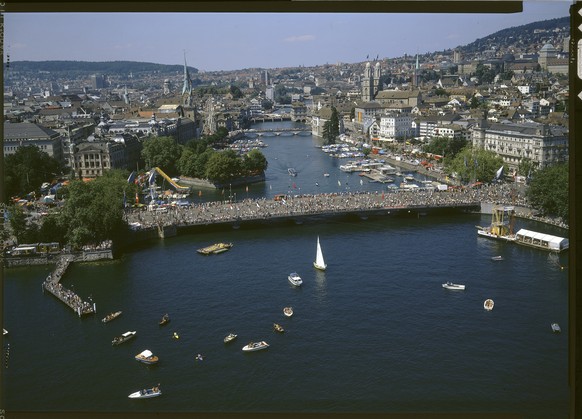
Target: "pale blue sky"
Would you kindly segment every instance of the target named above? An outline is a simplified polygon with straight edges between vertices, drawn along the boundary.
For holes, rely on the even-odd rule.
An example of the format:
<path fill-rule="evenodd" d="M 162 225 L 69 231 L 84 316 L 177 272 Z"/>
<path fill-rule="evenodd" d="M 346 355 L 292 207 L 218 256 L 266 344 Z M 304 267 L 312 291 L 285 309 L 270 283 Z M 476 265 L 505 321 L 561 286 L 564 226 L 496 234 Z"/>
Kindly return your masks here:
<path fill-rule="evenodd" d="M 382 58 L 437 51 L 467 44 L 502 29 L 542 20 L 568 16 L 571 0 L 525 0 L 523 13 L 513 14 L 381 14 L 331 13 L 327 14 L 261 13 L 22 13 L 5 13 L 4 49 L 12 61 L 29 60 L 33 61 L 50 60 L 111 61 L 121 60 L 140 61 L 168 64 L 183 64 L 183 52 L 186 51 L 187 64 L 203 71 L 228 70 L 256 67 L 270 68 L 302 65 L 306 66 L 365 61 L 367 56 Z"/>

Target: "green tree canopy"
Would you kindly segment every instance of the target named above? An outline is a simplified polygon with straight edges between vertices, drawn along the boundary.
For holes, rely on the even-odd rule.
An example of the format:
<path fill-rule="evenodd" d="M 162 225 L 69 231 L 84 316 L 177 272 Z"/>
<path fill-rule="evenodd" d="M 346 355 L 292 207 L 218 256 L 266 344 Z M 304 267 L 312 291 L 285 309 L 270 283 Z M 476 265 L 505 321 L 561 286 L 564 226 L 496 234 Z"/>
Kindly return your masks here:
<path fill-rule="evenodd" d="M 569 212 L 568 163 L 561 163 L 536 171 L 531 180 L 527 190 L 526 195 L 532 207 L 538 210 L 545 215 L 551 215 L 561 217 L 564 221 L 568 221 Z"/>
<path fill-rule="evenodd" d="M 259 174 L 264 172 L 267 169 L 268 163 L 265 157 L 262 152 L 256 149 L 253 149 L 242 158 L 242 168 L 245 173 L 249 175 Z"/>
<path fill-rule="evenodd" d="M 174 176 L 178 174 L 177 163 L 182 151 L 181 148 L 172 137 L 153 137 L 145 140 L 143 144 L 142 155 L 147 167 L 159 167 L 170 176 Z"/>
<path fill-rule="evenodd" d="M 502 158 L 495 153 L 484 149 L 467 146 L 460 151 L 453 159 L 445 159 L 445 169 L 449 174 L 456 173 L 459 178 L 464 182 L 471 182 L 478 181 L 486 183 L 492 182 L 495 178 L 496 174 L 500 167 L 504 164 Z"/>
<path fill-rule="evenodd" d="M 454 138 L 439 136 L 431 139 L 429 143 L 424 146 L 423 149 L 426 152 L 443 156 L 448 159 L 454 159 L 457 154 L 465 147 L 467 146 L 467 141 L 462 138 Z"/>
<path fill-rule="evenodd" d="M 339 115 L 337 110 L 334 106 L 331 109 L 331 115 L 330 120 L 325 122 L 323 128 L 323 133 L 324 144 L 328 145 L 329 144 L 335 144 L 336 139 L 339 135 Z"/>
<path fill-rule="evenodd" d="M 216 182 L 223 183 L 236 178 L 240 176 L 241 170 L 241 161 L 233 150 L 225 150 L 225 151 L 214 153 L 209 158 L 206 167 L 206 178 Z"/>
<path fill-rule="evenodd" d="M 50 182 L 56 179 L 62 172 L 62 166 L 58 161 L 39 149 L 37 146 L 27 146 L 19 147 L 14 154 L 9 155 L 5 157 L 4 182 L 6 203 L 13 196 L 20 196 L 32 192 L 38 193 L 41 185 L 45 182 Z"/>

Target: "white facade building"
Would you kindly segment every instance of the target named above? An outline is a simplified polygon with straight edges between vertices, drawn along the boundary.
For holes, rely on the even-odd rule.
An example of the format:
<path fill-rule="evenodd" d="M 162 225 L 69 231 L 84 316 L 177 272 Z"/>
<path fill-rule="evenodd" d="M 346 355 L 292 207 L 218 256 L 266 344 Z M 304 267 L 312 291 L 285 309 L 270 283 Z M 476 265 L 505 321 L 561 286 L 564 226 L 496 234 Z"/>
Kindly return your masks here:
<path fill-rule="evenodd" d="M 409 138 L 413 136 L 412 123 L 412 116 L 407 113 L 392 113 L 394 114 L 384 115 L 380 117 L 380 130 L 379 132 L 381 139 L 394 140 L 400 138 Z"/>

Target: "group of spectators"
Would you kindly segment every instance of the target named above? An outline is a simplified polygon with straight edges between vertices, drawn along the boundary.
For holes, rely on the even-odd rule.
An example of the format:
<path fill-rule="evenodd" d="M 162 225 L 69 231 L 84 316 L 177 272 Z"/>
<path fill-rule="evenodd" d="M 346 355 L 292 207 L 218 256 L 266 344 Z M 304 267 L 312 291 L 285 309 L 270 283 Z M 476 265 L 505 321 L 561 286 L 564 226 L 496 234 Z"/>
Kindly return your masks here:
<path fill-rule="evenodd" d="M 82 300 L 77 294 L 63 286 L 59 282 L 62 276 L 65 272 L 72 259 L 65 257 L 60 257 L 55 268 L 52 273 L 49 274 L 43 284 L 43 287 L 72 308 L 76 312 L 80 314 L 89 314 L 94 312 L 94 306 L 90 303 Z"/>
<path fill-rule="evenodd" d="M 246 199 L 237 202 L 219 201 L 182 206 L 169 207 L 165 212 L 132 210 L 126 213 L 126 221 L 134 226 L 137 230 L 169 225 L 182 226 L 282 217 L 327 214 L 376 210 L 405 209 L 447 207 L 462 205 L 479 205 L 484 202 L 496 205 L 511 205 L 516 207 L 516 215 L 564 226 L 561 222 L 534 216 L 528 206 L 528 202 L 523 192 L 508 184 L 492 184 L 469 188 L 452 188 L 446 191 L 438 191 L 433 188 L 422 188 L 406 190 L 399 189 L 392 192 L 352 192 L 296 195 L 277 200 L 264 198 L 256 199 Z"/>

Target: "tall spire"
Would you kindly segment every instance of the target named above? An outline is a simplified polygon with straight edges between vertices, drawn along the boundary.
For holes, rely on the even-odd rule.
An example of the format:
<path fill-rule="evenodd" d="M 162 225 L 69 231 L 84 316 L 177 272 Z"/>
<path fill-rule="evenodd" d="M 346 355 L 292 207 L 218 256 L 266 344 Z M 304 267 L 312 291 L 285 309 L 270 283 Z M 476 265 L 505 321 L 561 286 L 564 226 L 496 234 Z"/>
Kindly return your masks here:
<path fill-rule="evenodd" d="M 184 99 L 184 101 L 186 105 L 190 105 L 191 96 L 192 90 L 192 81 L 191 81 L 186 61 L 185 50 L 184 53 L 184 82 L 182 92 Z M 188 97 L 184 97 L 186 95 Z"/>

